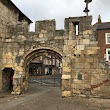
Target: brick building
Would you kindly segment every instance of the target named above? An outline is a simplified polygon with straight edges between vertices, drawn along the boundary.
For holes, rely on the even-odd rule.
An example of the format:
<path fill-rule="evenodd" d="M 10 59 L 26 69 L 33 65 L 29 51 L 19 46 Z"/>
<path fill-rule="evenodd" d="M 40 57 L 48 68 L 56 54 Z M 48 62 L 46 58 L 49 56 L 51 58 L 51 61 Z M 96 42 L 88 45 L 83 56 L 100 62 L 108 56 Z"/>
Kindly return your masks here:
<path fill-rule="evenodd" d="M 96 37 L 98 41 L 98 44 L 100 48 L 101 52 L 101 56 L 106 59 L 104 60 L 106 61 L 110 61 L 110 22 L 101 22 L 101 18 L 99 15 L 98 21 L 99 22 L 95 24 L 96 28 Z"/>

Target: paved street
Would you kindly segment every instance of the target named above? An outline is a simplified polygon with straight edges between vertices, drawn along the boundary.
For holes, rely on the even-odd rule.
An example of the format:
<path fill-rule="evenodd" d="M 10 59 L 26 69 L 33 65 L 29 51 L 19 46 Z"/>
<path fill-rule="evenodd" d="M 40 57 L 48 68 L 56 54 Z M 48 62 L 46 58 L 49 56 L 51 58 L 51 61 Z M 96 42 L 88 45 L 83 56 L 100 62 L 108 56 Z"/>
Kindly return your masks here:
<path fill-rule="evenodd" d="M 61 74 L 57 74 L 59 75 L 52 75 L 42 76 L 36 77 L 34 76 L 29 78 L 29 83 L 35 83 L 40 86 L 44 86 L 57 87 L 61 87 Z"/>
<path fill-rule="evenodd" d="M 108 99 L 98 99 L 92 98 L 92 99 L 74 98 L 62 98 L 61 96 L 61 92 L 60 88 L 56 87 L 52 87 L 38 86 L 34 83 L 32 83 L 29 88 L 28 93 L 20 95 L 19 96 L 6 94 L 6 96 L 3 94 L 0 95 L 0 110 L 110 110 L 110 100 Z"/>

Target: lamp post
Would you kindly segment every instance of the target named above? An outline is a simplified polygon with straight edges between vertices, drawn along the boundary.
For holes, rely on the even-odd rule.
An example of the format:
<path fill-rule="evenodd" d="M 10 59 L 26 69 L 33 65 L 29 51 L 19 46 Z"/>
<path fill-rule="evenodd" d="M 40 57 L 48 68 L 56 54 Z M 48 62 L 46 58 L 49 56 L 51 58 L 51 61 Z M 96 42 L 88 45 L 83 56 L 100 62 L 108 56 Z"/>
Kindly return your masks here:
<path fill-rule="evenodd" d="M 82 11 L 86 13 L 86 16 L 88 16 L 88 12 L 91 10 L 88 9 L 88 5 L 91 1 L 92 3 L 92 0 L 85 0 L 84 2 L 86 3 L 86 7 L 84 11 Z"/>

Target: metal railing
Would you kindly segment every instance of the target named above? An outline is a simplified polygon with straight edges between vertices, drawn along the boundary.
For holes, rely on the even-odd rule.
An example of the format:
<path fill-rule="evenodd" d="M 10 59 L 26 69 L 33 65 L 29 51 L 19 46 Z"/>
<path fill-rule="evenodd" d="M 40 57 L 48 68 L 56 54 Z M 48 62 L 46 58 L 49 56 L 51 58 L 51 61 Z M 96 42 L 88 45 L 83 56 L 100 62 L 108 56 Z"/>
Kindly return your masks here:
<path fill-rule="evenodd" d="M 44 86 L 57 87 L 61 87 L 61 82 L 62 82 L 61 78 L 33 78 L 35 79 L 31 79 L 30 78 L 29 83 L 35 83 L 40 86 Z"/>

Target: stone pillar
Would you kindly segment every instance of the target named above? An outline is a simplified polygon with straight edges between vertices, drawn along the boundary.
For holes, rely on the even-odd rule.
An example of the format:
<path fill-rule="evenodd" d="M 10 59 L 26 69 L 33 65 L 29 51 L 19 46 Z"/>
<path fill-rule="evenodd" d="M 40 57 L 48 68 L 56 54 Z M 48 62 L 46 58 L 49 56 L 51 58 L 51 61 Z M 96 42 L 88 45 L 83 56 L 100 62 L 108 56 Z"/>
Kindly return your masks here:
<path fill-rule="evenodd" d="M 62 61 L 63 66 L 62 69 L 62 95 L 63 97 L 67 97 L 71 96 L 71 69 L 70 65 L 71 67 L 70 62 L 71 61 L 70 58 L 67 56 L 63 56 Z"/>
<path fill-rule="evenodd" d="M 67 40 L 67 44 L 64 45 L 63 53 L 62 60 L 62 95 L 63 97 L 67 97 L 71 96 L 71 45 L 70 47 L 71 42 L 70 44 L 71 40 Z"/>
<path fill-rule="evenodd" d="M 25 88 L 23 84 L 25 80 L 24 81 L 24 77 L 25 77 L 27 76 L 24 76 L 23 69 L 22 67 L 18 66 L 16 67 L 15 68 L 15 72 L 13 78 L 13 89 L 12 94 L 17 94 L 18 95 L 22 93 Z M 25 79 L 26 79 L 27 78 L 25 78 Z M 28 83 L 28 80 L 27 81 Z"/>
<path fill-rule="evenodd" d="M 21 86 L 23 82 L 22 83 L 23 79 L 22 81 L 22 75 L 19 74 L 19 72 L 16 72 L 13 77 L 13 89 L 12 94 L 19 94 L 17 95 L 21 94 L 22 90 L 22 86 Z"/>

